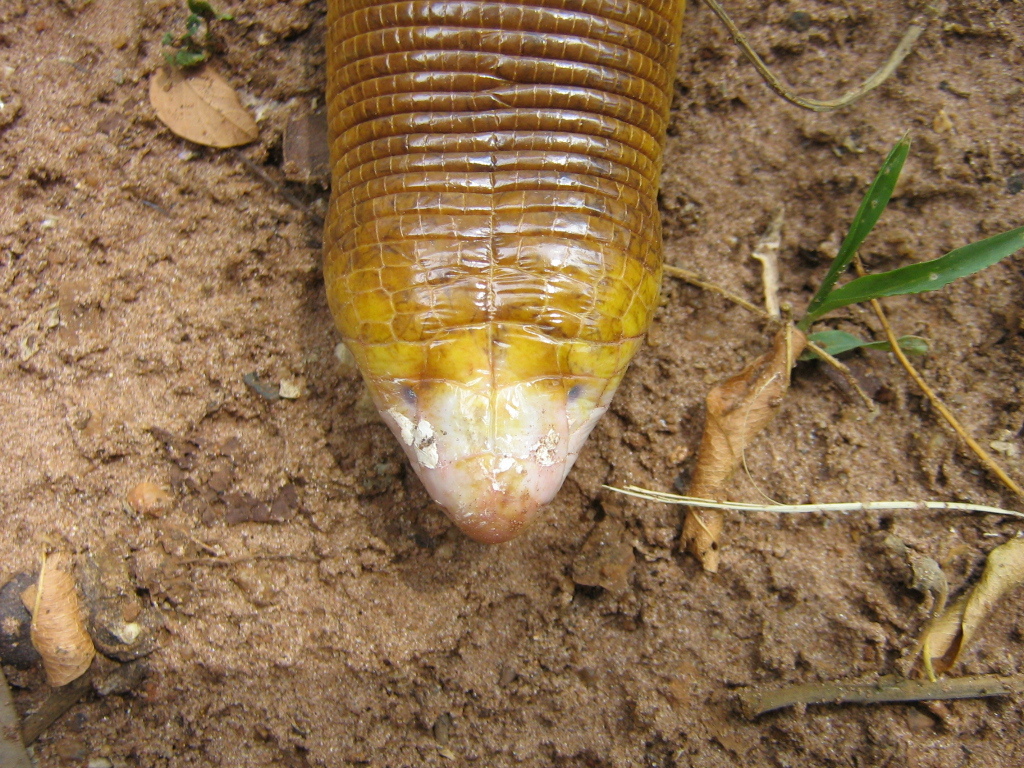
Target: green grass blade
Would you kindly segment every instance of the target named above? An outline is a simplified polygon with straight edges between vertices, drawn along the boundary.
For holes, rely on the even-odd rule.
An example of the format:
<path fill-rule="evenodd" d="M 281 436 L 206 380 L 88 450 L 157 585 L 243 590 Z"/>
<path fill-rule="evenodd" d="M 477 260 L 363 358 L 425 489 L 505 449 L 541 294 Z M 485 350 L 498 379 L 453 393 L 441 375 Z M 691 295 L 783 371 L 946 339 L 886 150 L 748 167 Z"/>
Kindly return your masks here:
<path fill-rule="evenodd" d="M 819 288 L 809 305 L 805 316 L 797 326 L 805 331 L 815 319 L 823 314 L 820 308 L 824 303 L 841 275 L 848 267 L 857 251 L 878 220 L 888 203 L 909 152 L 910 142 L 909 134 L 905 134 L 889 153 L 864 197 L 851 225 L 850 229 Z"/>
<path fill-rule="evenodd" d="M 892 349 L 887 341 L 878 341 L 870 342 L 862 339 L 852 334 L 836 330 L 825 330 L 809 335 L 808 340 L 816 344 L 826 352 L 834 357 L 856 349 L 874 349 L 886 351 Z M 901 337 L 897 340 L 900 347 L 906 354 L 919 355 L 925 355 L 928 351 L 928 341 L 918 336 L 907 335 Z M 810 360 L 817 359 L 818 355 L 811 351 L 806 351 L 801 355 L 800 360 Z"/>
<path fill-rule="evenodd" d="M 957 249 L 937 259 L 896 269 L 885 273 L 865 275 L 831 292 L 815 313 L 817 317 L 837 308 L 882 297 L 918 293 L 936 290 L 959 278 L 973 274 L 994 264 L 1024 247 L 1024 226 Z"/>

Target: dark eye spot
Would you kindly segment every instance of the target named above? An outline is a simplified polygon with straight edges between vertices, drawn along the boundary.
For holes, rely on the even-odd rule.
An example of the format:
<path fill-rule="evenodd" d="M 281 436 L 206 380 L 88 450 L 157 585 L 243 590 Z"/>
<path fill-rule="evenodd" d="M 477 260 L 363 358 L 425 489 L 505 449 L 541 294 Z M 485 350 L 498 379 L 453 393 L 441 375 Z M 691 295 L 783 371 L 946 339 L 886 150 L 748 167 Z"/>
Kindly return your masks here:
<path fill-rule="evenodd" d="M 415 406 L 417 402 L 417 396 L 414 390 L 411 387 L 405 386 L 401 390 L 401 396 L 406 403 L 411 406 Z"/>
<path fill-rule="evenodd" d="M 567 399 L 568 403 L 572 403 L 582 395 L 583 391 L 582 385 L 575 385 L 571 387 L 567 393 Z"/>

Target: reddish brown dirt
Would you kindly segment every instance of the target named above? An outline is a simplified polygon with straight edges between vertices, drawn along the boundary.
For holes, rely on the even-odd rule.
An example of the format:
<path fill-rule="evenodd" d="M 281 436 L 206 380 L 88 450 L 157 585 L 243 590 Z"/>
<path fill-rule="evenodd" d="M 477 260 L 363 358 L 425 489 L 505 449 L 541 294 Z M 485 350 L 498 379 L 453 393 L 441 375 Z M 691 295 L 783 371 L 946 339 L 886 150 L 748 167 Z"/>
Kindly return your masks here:
<path fill-rule="evenodd" d="M 1021 528 L 1001 518 L 922 513 L 729 517 L 721 574 L 710 576 L 677 550 L 678 510 L 629 500 L 600 489 L 605 482 L 671 489 L 691 468 L 707 388 L 766 347 L 764 328 L 726 300 L 670 280 L 652 335 L 544 522 L 509 546 L 487 547 L 465 540 L 429 500 L 334 350 L 336 339 L 322 293 L 318 228 L 245 167 L 243 157 L 278 178 L 282 129 L 289 112 L 321 97 L 323 2 L 246 2 L 224 32 L 218 66 L 259 115 L 262 140 L 238 152 L 204 150 L 175 137 L 156 120 L 147 100 L 147 77 L 161 63 L 160 37 L 183 24 L 180 4 L 169 0 L 4 0 L 0 10 L 0 227 L 0 437 L 0 581 L 34 568 L 44 545 L 81 554 L 112 550 L 157 618 L 149 681 L 126 695 L 88 696 L 36 742 L 39 766 L 72 766 L 105 756 L 116 766 L 898 766 L 939 768 L 1024 765 L 1023 706 L 1010 699 L 944 705 L 820 706 L 745 721 L 735 709 L 742 687 L 898 672 L 927 614 L 901 563 L 881 542 L 890 535 L 943 563 L 955 588 L 978 575 L 986 552 Z M 915 137 L 905 181 L 863 254 L 871 270 L 893 268 L 1022 224 L 1024 208 L 1024 5 L 996 0 L 957 1 L 890 82 L 851 109 L 825 116 L 801 112 L 771 95 L 704 6 L 689 9 L 662 190 L 667 258 L 757 302 L 760 272 L 747 255 L 780 203 L 786 206 L 781 297 L 799 312 L 805 306 L 882 156 L 904 131 Z M 877 419 L 814 364 L 801 364 L 782 414 L 746 457 L 750 478 L 735 481 L 737 498 L 789 501 L 925 498 L 1015 504 L 961 447 L 889 356 L 876 352 L 851 358 L 881 400 Z M 931 340 L 923 373 L 981 442 L 1009 443 L 1008 471 L 1022 479 L 1024 255 L 937 293 L 886 302 L 895 327 Z M 729 4 L 742 28 L 788 80 L 822 96 L 853 85 L 887 54 L 909 16 L 898 2 L 765 4 L 740 0 Z M 637 559 L 618 593 L 573 585 L 573 566 L 597 520 L 620 521 Z M 1024 592 L 1003 605 L 958 672 L 1024 673 Z M 174 506 L 161 517 L 135 517 L 122 501 L 143 480 L 177 484 Z M 40 673 L 5 667 L 24 715 L 48 694 Z M 241 379 L 253 371 L 265 382 L 298 381 L 298 400 L 262 400 Z M 838 312 L 828 325 L 872 336 L 879 329 L 868 309 Z M 227 523 L 265 510 L 290 485 L 299 505 L 278 501 L 275 523 Z M 294 190 L 322 207 L 322 190 Z"/>

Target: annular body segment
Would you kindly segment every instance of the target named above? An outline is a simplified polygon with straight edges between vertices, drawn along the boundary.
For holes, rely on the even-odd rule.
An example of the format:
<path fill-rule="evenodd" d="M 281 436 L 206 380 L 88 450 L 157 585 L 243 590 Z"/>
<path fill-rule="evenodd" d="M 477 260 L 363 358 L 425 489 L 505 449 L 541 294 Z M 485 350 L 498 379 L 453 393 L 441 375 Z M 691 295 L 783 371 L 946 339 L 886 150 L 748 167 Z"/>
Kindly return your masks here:
<path fill-rule="evenodd" d="M 532 3 L 448 0 L 380 3 L 369 0 L 330 0 L 328 16 L 328 108 L 332 161 L 332 195 L 326 228 L 324 274 L 331 311 L 385 421 L 390 425 L 427 489 L 467 535 L 493 543 L 513 538 L 557 492 L 596 421 L 604 411 L 647 329 L 658 301 L 661 272 L 661 237 L 656 195 L 683 8 L 682 3 L 620 0 L 542 0 Z"/>

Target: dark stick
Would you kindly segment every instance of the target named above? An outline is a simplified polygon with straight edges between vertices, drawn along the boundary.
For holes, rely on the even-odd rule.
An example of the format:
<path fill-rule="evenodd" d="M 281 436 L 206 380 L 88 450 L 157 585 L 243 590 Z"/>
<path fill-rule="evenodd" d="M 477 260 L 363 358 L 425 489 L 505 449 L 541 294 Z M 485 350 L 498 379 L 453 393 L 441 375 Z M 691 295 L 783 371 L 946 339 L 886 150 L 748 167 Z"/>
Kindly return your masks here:
<path fill-rule="evenodd" d="M 894 676 L 882 678 L 874 683 L 854 683 L 832 682 L 805 684 L 770 690 L 748 689 L 740 694 L 744 715 L 751 719 L 770 711 L 797 704 L 875 703 L 974 698 L 1010 695 L 1024 693 L 1024 678 L 983 675 L 943 679 L 935 681 L 902 679 Z"/>
<path fill-rule="evenodd" d="M 25 744 L 31 744 L 53 723 L 78 702 L 91 686 L 95 668 L 95 665 L 78 678 L 67 685 L 54 689 L 38 710 L 26 718 L 22 731 L 23 740 Z"/>

